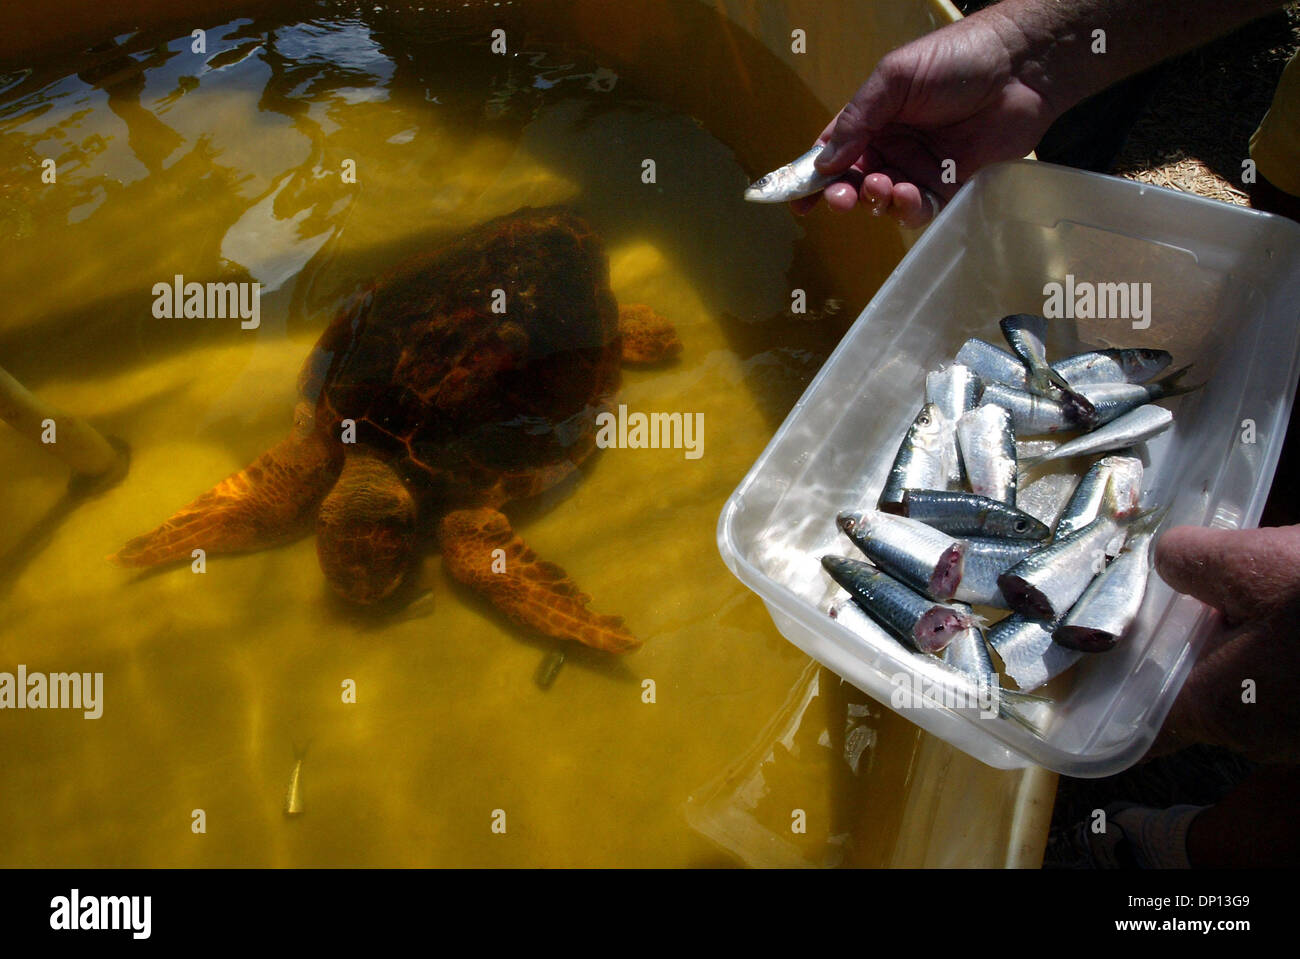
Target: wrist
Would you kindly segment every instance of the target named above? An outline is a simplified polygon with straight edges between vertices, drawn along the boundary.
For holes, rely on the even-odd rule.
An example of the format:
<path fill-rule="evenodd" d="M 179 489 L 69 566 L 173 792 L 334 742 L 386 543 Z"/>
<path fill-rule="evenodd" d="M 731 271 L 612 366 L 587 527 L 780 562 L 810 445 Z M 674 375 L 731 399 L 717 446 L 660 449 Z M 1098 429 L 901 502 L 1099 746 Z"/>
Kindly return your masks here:
<path fill-rule="evenodd" d="M 1092 52 L 1092 28 L 1082 25 L 1077 18 L 1064 14 L 1056 3 L 1039 0 L 1004 0 L 973 15 L 986 19 L 988 27 L 998 34 L 1010 57 L 1013 78 L 1039 94 L 1054 119 L 1077 103 L 1123 78 L 1125 74 L 1116 62 Z"/>

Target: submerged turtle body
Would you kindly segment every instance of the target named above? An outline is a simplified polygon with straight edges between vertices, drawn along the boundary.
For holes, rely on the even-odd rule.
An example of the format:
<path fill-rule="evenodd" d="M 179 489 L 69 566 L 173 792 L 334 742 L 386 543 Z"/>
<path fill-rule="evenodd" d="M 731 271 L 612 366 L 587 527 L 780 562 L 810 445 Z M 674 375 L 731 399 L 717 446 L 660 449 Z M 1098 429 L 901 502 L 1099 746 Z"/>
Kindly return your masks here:
<path fill-rule="evenodd" d="M 422 540 L 440 538 L 444 564 L 455 578 L 479 590 L 515 620 L 551 635 L 618 651 L 638 645 L 617 619 L 588 611 L 588 600 L 557 566 L 537 560 L 498 510 L 506 502 L 538 493 L 573 473 L 594 448 L 595 418 L 617 389 L 623 362 L 656 362 L 679 349 L 671 327 L 644 308 L 619 311 L 610 289 L 603 245 L 583 220 L 565 209 L 519 210 L 483 225 L 444 249 L 408 260 L 353 299 L 326 329 L 303 368 L 293 434 L 151 532 L 131 541 L 113 558 L 122 565 L 145 566 L 189 558 L 193 547 L 215 552 L 255 549 L 294 539 L 315 524 L 320 565 L 337 592 L 356 602 L 373 603 L 393 594 L 416 565 Z"/>

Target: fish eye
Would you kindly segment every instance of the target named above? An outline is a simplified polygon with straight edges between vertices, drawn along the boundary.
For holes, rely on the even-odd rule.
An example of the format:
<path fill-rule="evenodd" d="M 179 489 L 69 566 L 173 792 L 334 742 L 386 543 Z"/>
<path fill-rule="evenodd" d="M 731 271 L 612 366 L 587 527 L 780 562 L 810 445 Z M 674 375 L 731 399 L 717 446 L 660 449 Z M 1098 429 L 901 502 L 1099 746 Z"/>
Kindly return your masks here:
<path fill-rule="evenodd" d="M 771 174 L 765 174 L 754 183 L 754 187 L 762 187 L 766 185 L 771 181 Z"/>
<path fill-rule="evenodd" d="M 1028 523 L 1023 519 L 1017 519 L 1014 524 L 1014 530 L 1017 532 L 1024 532 L 1028 530 Z"/>

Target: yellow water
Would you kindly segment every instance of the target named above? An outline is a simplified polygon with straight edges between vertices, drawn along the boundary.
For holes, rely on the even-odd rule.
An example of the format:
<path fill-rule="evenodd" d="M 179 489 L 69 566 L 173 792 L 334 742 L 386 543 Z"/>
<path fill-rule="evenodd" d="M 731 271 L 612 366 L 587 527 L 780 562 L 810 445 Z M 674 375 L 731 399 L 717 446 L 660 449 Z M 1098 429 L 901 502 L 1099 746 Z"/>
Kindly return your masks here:
<path fill-rule="evenodd" d="M 890 862 L 920 733 L 818 668 L 777 634 L 760 602 L 726 571 L 713 532 L 719 509 L 840 335 L 902 253 L 896 235 L 881 223 L 794 220 L 785 208 L 744 205 L 740 189 L 765 167 L 794 155 L 823 115 L 801 83 L 760 46 L 699 5 L 672 3 L 585 18 L 472 4 L 451 15 L 409 6 L 288 8 L 206 22 L 206 53 L 191 52 L 191 23 L 100 37 L 96 48 L 14 65 L 0 77 L 0 290 L 0 364 L 44 399 L 130 444 L 130 474 L 106 495 L 70 507 L 62 498 L 68 470 L 30 440 L 0 426 L 0 670 L 103 672 L 103 718 L 46 710 L 0 712 L 0 862 L 86 864 L 641 865 Z M 502 212 L 553 202 L 579 208 L 606 238 L 616 297 L 649 304 L 674 322 L 685 349 L 670 368 L 626 373 L 620 398 L 631 410 L 703 413 L 703 457 L 688 460 L 680 450 L 603 450 L 558 495 L 515 513 L 517 529 L 541 556 L 564 566 L 602 612 L 621 614 L 645 647 L 622 659 L 574 648 L 552 688 L 539 689 L 533 675 L 554 644 L 515 626 L 443 575 L 435 552 L 425 560 L 431 593 L 402 613 L 380 618 L 349 610 L 328 594 L 311 541 L 138 577 L 103 558 L 287 433 L 299 365 L 350 289 L 397 261 Z M 151 288 L 177 275 L 263 282 L 261 328 L 245 332 L 235 320 L 155 319 Z M 302 816 L 282 814 L 296 747 L 305 746 Z M 597 42 L 604 30 L 677 39 L 653 51 Z M 764 95 L 763 133 L 737 104 Z M 505 27 L 509 53 L 493 54 L 488 30 Z M 808 313 L 791 312 L 794 287 L 807 291 Z M 57 182 L 42 183 L 41 159 L 56 159 Z M 656 161 L 656 183 L 641 182 L 645 158 Z M 356 184 L 343 182 L 344 161 L 355 161 Z"/>

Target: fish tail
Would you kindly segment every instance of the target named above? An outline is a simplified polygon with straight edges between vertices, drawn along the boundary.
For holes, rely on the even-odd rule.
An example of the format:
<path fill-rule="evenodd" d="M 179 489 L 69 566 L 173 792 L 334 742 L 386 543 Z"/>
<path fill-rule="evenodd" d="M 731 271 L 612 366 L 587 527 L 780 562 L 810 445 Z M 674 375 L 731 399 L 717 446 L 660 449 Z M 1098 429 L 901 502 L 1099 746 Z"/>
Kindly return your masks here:
<path fill-rule="evenodd" d="M 1017 461 L 1017 467 L 1020 472 L 1026 471 L 1051 460 L 1053 458 L 1054 450 L 1050 450 L 1046 452 L 1030 456 L 1019 457 Z"/>
<path fill-rule="evenodd" d="M 1158 380 L 1149 387 L 1151 398 L 1156 399 L 1181 395 L 1200 389 L 1205 385 L 1206 381 L 1190 385 L 1185 385 L 1181 382 L 1182 378 L 1192 367 L 1191 363 Z"/>
<path fill-rule="evenodd" d="M 1153 532 L 1160 527 L 1167 517 L 1170 510 L 1169 506 L 1162 507 L 1151 507 L 1134 513 L 1129 520 L 1129 536 L 1140 535 Z"/>
<path fill-rule="evenodd" d="M 1014 703 L 1037 704 L 1052 704 L 1056 701 L 1051 698 L 1027 692 L 1016 690 L 1003 689 L 1001 695 L 1010 702 Z"/>
<path fill-rule="evenodd" d="M 1009 703 L 1000 701 L 998 707 L 998 717 L 1009 719 L 1036 736 L 1043 737 L 1043 729 Z M 1004 697 L 1012 691 L 1002 689 L 1000 697 Z"/>

